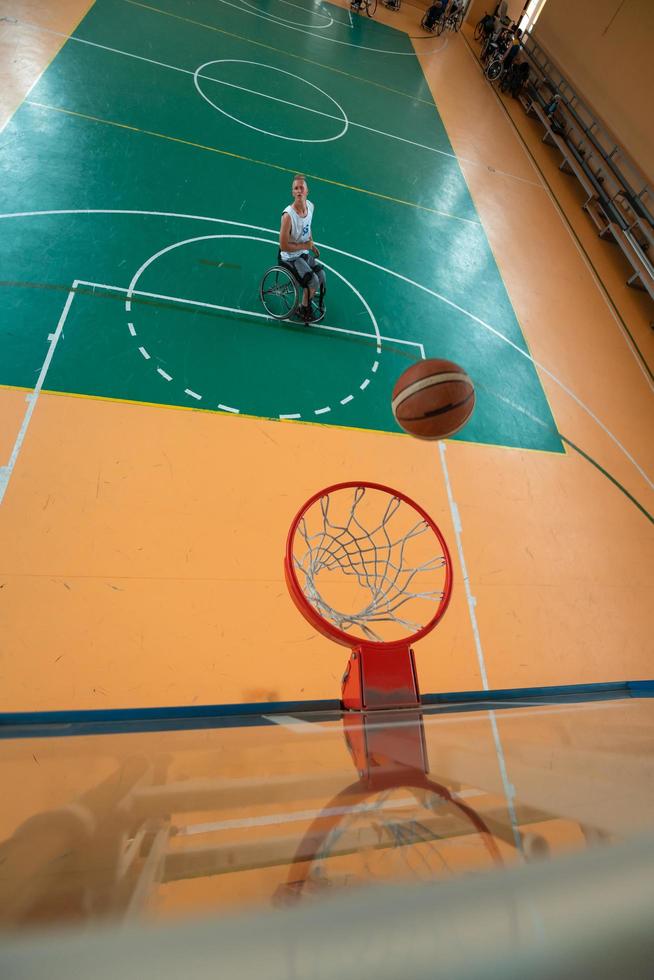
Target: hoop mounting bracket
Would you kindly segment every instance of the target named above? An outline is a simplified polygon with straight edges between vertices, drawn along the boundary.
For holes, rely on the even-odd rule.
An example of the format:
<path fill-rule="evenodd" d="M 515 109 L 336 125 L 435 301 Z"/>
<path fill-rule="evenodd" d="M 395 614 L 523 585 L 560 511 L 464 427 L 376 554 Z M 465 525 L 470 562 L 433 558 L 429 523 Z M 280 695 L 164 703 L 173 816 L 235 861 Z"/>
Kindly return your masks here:
<path fill-rule="evenodd" d="M 364 645 L 353 648 L 342 682 L 342 702 L 345 709 L 362 711 L 412 707 L 420 706 L 420 698 L 413 650 L 404 644 L 393 645 L 387 644 L 382 648 L 377 649 Z"/>

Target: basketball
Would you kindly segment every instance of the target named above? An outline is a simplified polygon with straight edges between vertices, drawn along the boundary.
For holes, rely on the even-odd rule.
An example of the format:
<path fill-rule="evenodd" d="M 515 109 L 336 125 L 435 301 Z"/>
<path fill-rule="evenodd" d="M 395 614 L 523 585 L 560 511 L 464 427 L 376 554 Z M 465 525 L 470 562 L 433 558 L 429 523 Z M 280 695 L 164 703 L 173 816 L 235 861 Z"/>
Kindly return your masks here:
<path fill-rule="evenodd" d="M 469 420 L 475 405 L 475 391 L 471 379 L 460 366 L 447 360 L 437 359 L 424 359 L 410 366 L 398 379 L 392 392 L 392 411 L 397 422 L 406 432 L 421 439 L 436 440 L 451 436 L 460 430 Z"/>

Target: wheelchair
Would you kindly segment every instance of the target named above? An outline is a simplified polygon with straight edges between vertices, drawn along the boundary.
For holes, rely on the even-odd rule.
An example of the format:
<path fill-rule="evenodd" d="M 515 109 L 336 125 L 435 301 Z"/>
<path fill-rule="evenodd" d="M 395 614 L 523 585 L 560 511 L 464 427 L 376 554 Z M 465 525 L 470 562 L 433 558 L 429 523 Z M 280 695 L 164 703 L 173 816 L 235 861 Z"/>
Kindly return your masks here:
<path fill-rule="evenodd" d="M 445 19 L 442 15 L 434 21 L 429 22 L 428 11 L 426 11 L 421 20 L 421 28 L 430 33 L 433 33 L 440 37 L 445 27 Z"/>
<path fill-rule="evenodd" d="M 492 30 L 494 17 L 486 13 L 475 26 L 474 35 L 474 40 L 477 41 L 486 40 L 489 36 Z"/>
<path fill-rule="evenodd" d="M 458 7 L 457 9 L 448 13 L 445 18 L 445 28 L 453 32 L 457 32 L 459 31 L 463 21 L 464 13 L 463 7 Z"/>
<path fill-rule="evenodd" d="M 281 258 L 281 251 L 278 250 L 277 263 L 265 272 L 261 281 L 259 291 L 261 301 L 268 315 L 276 320 L 289 320 L 296 316 L 301 321 L 298 311 L 302 301 L 303 287 L 292 266 Z M 327 290 L 322 285 L 311 301 L 312 311 L 311 323 L 318 323 L 325 317 L 324 297 Z"/>
<path fill-rule="evenodd" d="M 363 10 L 370 17 L 374 16 L 375 12 L 376 12 L 378 0 L 350 0 L 350 9 L 359 13 Z"/>
<path fill-rule="evenodd" d="M 497 38 L 489 38 L 483 47 L 480 55 L 482 63 L 484 66 L 484 74 L 489 81 L 493 82 L 501 78 L 505 71 L 505 58 L 508 51 L 511 46 L 512 36 L 511 32 L 507 30 L 503 30 Z"/>

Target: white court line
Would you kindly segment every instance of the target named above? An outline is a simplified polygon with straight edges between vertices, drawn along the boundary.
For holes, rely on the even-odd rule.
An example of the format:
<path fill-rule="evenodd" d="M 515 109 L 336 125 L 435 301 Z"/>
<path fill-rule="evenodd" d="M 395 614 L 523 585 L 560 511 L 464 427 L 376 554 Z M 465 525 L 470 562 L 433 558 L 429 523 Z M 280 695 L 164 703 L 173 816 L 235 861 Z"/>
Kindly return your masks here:
<path fill-rule="evenodd" d="M 240 13 L 249 14 L 276 26 L 295 31 L 320 40 L 375 53 L 417 58 L 417 53 L 413 51 L 398 51 L 386 49 L 381 49 L 346 41 L 339 40 L 323 34 L 315 34 L 307 30 L 287 24 L 282 24 L 261 13 L 249 10 L 245 7 L 232 3 L 227 0 L 216 0 L 236 10 Z M 169 13 L 139 2 L 135 0 L 124 0 L 128 3 L 164 15 Z M 426 55 L 440 52 L 445 45 L 431 50 L 423 53 Z M 210 25 L 205 25 L 194 22 L 198 26 L 211 30 L 215 28 Z"/>
<path fill-rule="evenodd" d="M 446 444 L 440 439 L 438 443 L 440 459 L 454 530 L 457 549 L 465 591 L 469 615 L 483 690 L 489 691 L 487 672 L 479 628 L 475 610 L 476 600 L 472 594 L 470 581 L 462 543 L 462 528 L 459 511 L 453 493 L 446 460 Z M 504 753 L 494 713 L 491 709 L 488 713 L 491 724 L 496 753 L 506 800 L 510 816 L 517 852 L 522 854 L 522 841 L 514 805 L 515 789 L 508 777 Z"/>
<path fill-rule="evenodd" d="M 395 810 L 416 806 L 416 798 L 412 796 L 394 800 L 386 800 L 379 803 L 365 803 L 346 806 L 326 808 L 322 810 L 311 810 L 297 811 L 275 814 L 267 814 L 256 817 L 237 818 L 190 825 L 178 829 L 176 836 L 191 836 L 227 830 L 279 825 L 294 822 L 307 822 L 319 817 L 344 816 L 353 813 L 378 812 L 382 810 Z M 468 799 L 489 795 L 484 791 L 468 789 L 452 794 L 458 799 Z M 349 773 L 344 779 L 344 786 L 350 777 Z"/>
<path fill-rule="evenodd" d="M 48 335 L 50 345 L 34 390 L 26 396 L 28 406 L 7 465 L 0 467 L 0 505 L 2 503 L 24 441 L 39 394 L 43 386 L 53 355 L 62 333 L 64 324 L 77 290 L 79 286 L 127 294 L 205 308 L 255 317 L 273 322 L 274 318 L 262 313 L 161 294 L 125 288 L 114 285 L 83 280 L 74 280 L 55 333 Z M 378 341 L 378 340 L 423 348 L 421 344 L 399 338 L 387 337 L 379 337 L 375 334 L 343 328 L 331 327 L 324 324 L 316 324 L 313 329 L 321 329 Z M 218 409 L 238 415 L 240 410 L 219 403 Z M 203 399 L 201 395 L 186 387 L 184 393 L 198 401 Z M 168 382 L 173 378 L 162 369 L 157 368 L 158 373 Z M 149 360 L 151 356 L 143 346 L 139 348 L 143 357 Z M 327 407 L 314 411 L 316 415 L 324 414 L 332 410 Z M 285 419 L 300 418 L 298 414 L 288 414 L 279 417 Z M 342 404 L 353 399 L 350 395 Z"/>
<path fill-rule="evenodd" d="M 328 17 L 329 23 L 324 25 L 308 24 L 299 25 L 314 30 L 325 30 L 334 25 L 334 19 L 329 15 L 318 12 L 317 16 Z M 266 16 L 273 21 L 273 23 L 278 24 L 282 27 L 290 25 L 292 26 L 292 22 L 287 19 L 272 13 L 266 12 Z M 311 15 L 312 11 L 296 4 L 287 4 L 301 10 L 305 13 Z M 248 0 L 240 0 L 246 7 L 253 9 Z M 281 2 L 287 2 L 287 0 L 281 0 Z"/>
<path fill-rule="evenodd" d="M 193 77 L 195 72 L 190 70 L 81 38 L 61 33 L 26 22 L 20 21 L 19 25 L 60 37 L 64 39 L 94 47 L 119 55 L 144 62 Z M 454 153 L 423 144 L 398 135 L 377 129 L 348 119 L 349 126 L 373 133 L 391 139 L 468 164 L 488 170 L 488 165 L 480 161 L 458 156 Z M 243 91 L 333 120 L 343 122 L 340 117 L 287 100 L 280 99 L 267 94 L 205 75 L 200 73 L 199 78 Z M 502 176 L 517 180 L 541 188 L 541 183 L 523 178 L 495 168 L 494 172 Z M 473 224 L 480 224 L 470 219 L 458 218 Z M 442 213 L 447 216 L 456 218 L 459 216 Z M 23 101 L 27 99 L 28 92 Z"/>
<path fill-rule="evenodd" d="M 56 329 L 50 342 L 40 373 L 33 391 L 26 396 L 27 408 L 16 438 L 7 466 L 0 467 L 0 504 L 2 504 L 11 476 L 13 472 L 36 406 L 37 401 L 42 388 L 56 348 L 63 331 L 64 326 L 74 298 L 77 283 L 75 280 L 69 292 Z"/>
<path fill-rule="evenodd" d="M 206 62 L 199 66 L 194 73 L 193 79 L 195 88 L 201 97 L 213 108 L 232 121 L 258 133 L 287 141 L 305 143 L 327 143 L 341 138 L 346 134 L 349 127 L 349 120 L 345 111 L 339 103 L 323 89 L 303 77 L 279 68 L 259 62 L 233 59 L 219 59 Z M 220 105 L 212 100 L 204 91 L 198 80 L 202 75 L 203 70 L 212 66 L 222 64 L 236 64 L 263 67 L 287 76 L 304 85 L 313 89 L 330 102 L 340 111 L 343 128 L 337 133 L 329 137 L 292 137 L 245 122 L 243 118 L 233 115 Z M 246 89 L 249 94 L 259 94 L 254 90 Z"/>
<path fill-rule="evenodd" d="M 253 317 L 277 323 L 276 319 L 258 311 L 248 310 L 175 296 L 150 292 L 136 289 L 132 290 L 114 285 L 81 280 L 77 280 L 77 285 L 124 293 L 129 293 L 133 296 L 137 296 L 204 308 L 241 315 L 245 317 Z M 379 340 L 391 343 L 416 347 L 425 350 L 421 343 L 394 337 L 384 336 L 357 330 L 332 326 L 322 323 L 312 325 L 312 330 L 322 330 L 374 340 Z"/>
<path fill-rule="evenodd" d="M 323 731 L 327 731 L 318 723 L 310 723 L 290 715 L 262 715 L 265 720 L 286 728 L 296 734 L 315 734 L 315 728 L 317 727 Z M 328 729 L 329 733 L 333 733 L 334 729 Z"/>
<path fill-rule="evenodd" d="M 273 241 L 268 238 L 263 238 L 249 234 L 235 234 L 231 233 L 197 236 L 174 242 L 150 256 L 133 275 L 128 287 L 126 309 L 130 302 L 130 298 L 136 290 L 143 274 L 150 265 L 166 254 L 176 249 L 201 242 L 213 241 L 227 239 L 254 241 L 261 242 L 269 247 L 278 245 L 277 235 Z M 376 319 L 367 301 L 357 288 L 339 271 L 327 263 L 323 256 L 322 263 L 327 270 L 347 285 L 364 307 L 370 319 L 376 335 L 376 353 L 381 354 L 381 337 Z M 328 406 L 315 414 L 320 414 L 329 410 Z"/>
<path fill-rule="evenodd" d="M 348 6 L 347 10 L 348 14 L 350 27 L 353 28 L 354 26 L 351 13 L 349 6 Z"/>
<path fill-rule="evenodd" d="M 290 2 L 290 0 L 280 0 L 278 1 L 285 4 L 285 5 L 294 7 L 301 10 L 306 13 L 312 13 L 306 6 L 304 6 Z M 328 14 L 318 12 L 318 16 L 328 16 L 332 21 L 332 23 L 336 23 L 335 22 L 332 15 L 333 11 Z M 314 6 L 324 8 L 325 4 L 321 2 L 314 2 Z"/>
<path fill-rule="evenodd" d="M 373 261 L 327 244 L 317 242 L 319 247 L 354 260 L 392 276 L 422 291 L 456 310 L 509 346 L 540 370 L 546 374 L 596 423 L 634 467 L 643 478 L 650 488 L 654 488 L 654 484 L 632 455 L 620 441 L 583 401 L 555 375 L 529 353 L 482 319 L 459 305 L 442 294 L 394 270 Z M 119 209 L 97 208 L 95 209 L 54 209 L 4 213 L 0 213 L 0 221 L 15 218 L 38 217 L 57 215 L 111 215 L 171 217 L 224 225 L 263 232 L 277 236 L 278 230 L 222 218 L 173 212 L 166 212 L 135 209 Z"/>
<path fill-rule="evenodd" d="M 439 440 L 438 444 L 441 466 L 443 472 L 457 548 L 473 634 L 478 664 L 483 690 L 488 692 L 489 688 L 485 662 L 478 625 L 475 612 L 476 600 L 472 594 L 461 538 L 462 528 L 458 508 L 454 499 L 445 456 L 446 448 L 444 441 Z"/>

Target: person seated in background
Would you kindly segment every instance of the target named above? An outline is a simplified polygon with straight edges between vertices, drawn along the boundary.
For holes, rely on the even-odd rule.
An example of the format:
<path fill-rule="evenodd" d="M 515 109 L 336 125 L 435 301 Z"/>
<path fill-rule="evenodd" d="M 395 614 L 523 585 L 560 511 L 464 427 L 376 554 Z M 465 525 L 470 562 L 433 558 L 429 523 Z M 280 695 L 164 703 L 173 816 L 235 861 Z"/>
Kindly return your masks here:
<path fill-rule="evenodd" d="M 548 117 L 551 118 L 555 112 L 558 106 L 561 99 L 561 94 L 555 93 L 545 107 L 545 112 Z"/>
<path fill-rule="evenodd" d="M 561 102 L 561 94 L 555 93 L 545 107 L 545 113 L 548 118 L 550 126 L 553 132 L 560 135 L 565 133 L 565 126 L 557 112 Z"/>
<path fill-rule="evenodd" d="M 504 61 L 513 43 L 513 35 L 512 31 L 506 28 L 502 28 L 495 39 L 497 53 L 502 59 Z"/>
<path fill-rule="evenodd" d="M 529 79 L 529 66 L 528 62 L 524 61 L 517 64 L 514 62 L 511 74 L 510 87 L 509 86 L 512 97 L 517 98 Z"/>
<path fill-rule="evenodd" d="M 518 27 L 514 33 L 510 44 L 504 56 L 504 64 L 506 71 L 510 68 L 516 57 L 520 49 L 522 34 L 522 30 Z"/>
<path fill-rule="evenodd" d="M 383 0 L 384 5 L 389 9 L 394 10 L 398 10 L 400 7 L 400 0 Z"/>
<path fill-rule="evenodd" d="M 482 27 L 484 40 L 488 38 L 493 30 L 495 20 L 494 15 L 490 14 L 486 14 L 482 20 Z"/>
<path fill-rule="evenodd" d="M 447 4 L 447 0 L 434 0 L 434 1 L 427 10 L 424 19 L 424 25 L 427 30 L 433 30 L 433 29 L 437 22 L 444 15 Z"/>

